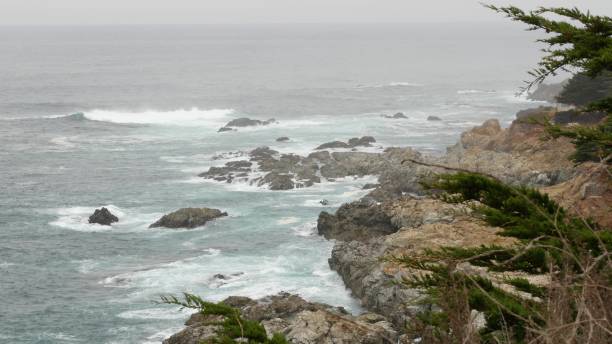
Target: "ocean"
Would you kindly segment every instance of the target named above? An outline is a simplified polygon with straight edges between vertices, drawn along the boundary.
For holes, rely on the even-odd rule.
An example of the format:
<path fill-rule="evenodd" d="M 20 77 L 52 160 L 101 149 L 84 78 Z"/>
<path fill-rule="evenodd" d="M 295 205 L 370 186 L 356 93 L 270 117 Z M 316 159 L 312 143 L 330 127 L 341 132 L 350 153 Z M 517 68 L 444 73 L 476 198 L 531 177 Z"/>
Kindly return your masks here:
<path fill-rule="evenodd" d="M 518 110 L 540 105 L 515 94 L 540 56 L 534 35 L 515 25 L 503 23 L 214 25 L 180 26 L 0 27 L 0 343 L 157 343 L 180 329 L 189 312 L 156 303 L 161 295 L 192 292 L 215 302 L 233 294 L 258 297 L 282 291 L 300 294 L 307 299 L 342 306 L 356 314 L 362 309 L 327 263 L 333 243 L 316 235 L 317 215 L 365 195 L 362 185 L 376 181 L 376 176 L 328 181 L 302 190 L 272 191 L 245 183 L 230 184 L 200 179 L 198 174 L 228 161 L 214 156 L 267 146 L 284 153 L 308 154 L 321 143 L 366 135 L 374 136 L 378 142 L 369 151 L 380 151 L 389 146 L 411 146 L 426 154 L 441 154 L 458 140 L 461 132 L 491 117 L 507 126 Z M 192 230 L 148 229 L 163 214 L 184 207 L 213 207 L 229 212 L 229 216 Z M 275 124 L 218 134 L 218 128 L 236 117 L 278 120 Z M 121 219 L 111 227 L 88 224 L 88 215 L 104 205 Z M 408 119 L 392 119 L 381 117 L 403 111 Z M 287 144 L 274 141 L 280 135 L 292 138 Z M 231 276 L 226 280 L 214 279 L 215 273 Z M 443 121 L 427 121 L 428 116 L 439 116 Z"/>

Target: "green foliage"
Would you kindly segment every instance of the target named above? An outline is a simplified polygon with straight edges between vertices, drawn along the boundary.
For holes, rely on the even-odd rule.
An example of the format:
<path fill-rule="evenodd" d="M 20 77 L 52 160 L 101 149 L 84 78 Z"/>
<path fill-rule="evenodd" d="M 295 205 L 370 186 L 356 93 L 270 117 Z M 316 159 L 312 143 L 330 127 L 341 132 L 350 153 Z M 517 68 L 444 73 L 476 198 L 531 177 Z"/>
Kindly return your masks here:
<path fill-rule="evenodd" d="M 505 15 L 513 20 L 529 24 L 529 30 L 541 30 L 551 36 L 538 40 L 548 46 L 543 50 L 546 54 L 539 63 L 539 67 L 530 72 L 535 79 L 527 83 L 527 89 L 562 70 L 566 71 L 570 68 L 576 68 L 588 76 L 593 77 L 606 70 L 612 70 L 612 17 L 592 15 L 588 12 L 584 13 L 577 8 L 572 9 L 552 7 L 541 7 L 535 10 L 526 12 L 514 6 L 504 7 L 499 7 L 491 5 L 484 5 L 489 8 Z M 560 16 L 563 20 L 548 19 L 549 15 Z"/>
<path fill-rule="evenodd" d="M 542 7 L 534 11 L 526 12 L 514 6 L 504 7 L 484 5 L 492 10 L 502 13 L 513 20 L 529 24 L 529 30 L 543 30 L 549 37 L 538 40 L 548 46 L 543 50 L 546 54 L 539 63 L 537 68 L 530 72 L 534 79 L 527 82 L 526 91 L 558 72 L 575 70 L 579 73 L 568 83 L 558 99 L 562 103 L 578 105 L 588 111 L 604 111 L 607 115 L 606 123 L 593 127 L 564 128 L 558 125 L 548 124 L 547 130 L 551 137 L 570 137 L 577 148 L 571 159 L 578 163 L 589 161 L 602 161 L 610 163 L 612 159 L 612 138 L 610 113 L 612 113 L 612 18 L 605 16 L 598 16 L 583 12 L 576 8 L 571 9 Z M 551 15 L 561 16 L 562 20 L 552 20 L 547 17 Z"/>
<path fill-rule="evenodd" d="M 269 339 L 264 327 L 259 322 L 242 318 L 239 310 L 223 303 L 214 303 L 205 301 L 195 294 L 183 293 L 183 301 L 173 295 L 161 296 L 161 303 L 177 305 L 183 308 L 197 309 L 202 315 L 216 315 L 223 316 L 224 320 L 220 324 L 221 328 L 217 333 L 217 337 L 206 343 L 214 344 L 234 344 L 239 343 L 236 339 L 245 339 L 251 344 L 289 344 L 283 335 L 276 333 Z"/>
<path fill-rule="evenodd" d="M 531 284 L 528 280 L 524 278 L 517 277 L 515 278 L 510 278 L 506 280 L 506 284 L 507 283 L 513 286 L 519 290 L 530 294 L 536 297 L 544 297 L 546 290 L 544 288 Z"/>
<path fill-rule="evenodd" d="M 562 91 L 557 97 L 557 101 L 564 104 L 569 104 L 584 107 L 596 102 L 600 102 L 606 99 L 610 99 L 612 96 L 612 71 L 606 70 L 599 75 L 593 77 L 580 73 L 573 76 L 565 86 Z"/>
<path fill-rule="evenodd" d="M 531 188 L 510 186 L 490 177 L 471 173 L 443 174 L 435 181 L 424 184 L 428 188 L 446 192 L 441 198 L 455 202 L 469 202 L 488 224 L 503 228 L 500 234 L 518 239 L 518 244 L 512 247 L 503 247 L 494 245 L 475 247 L 445 247 L 434 250 L 426 250 L 422 256 L 395 258 L 398 262 L 409 268 L 428 272 L 410 278 L 404 282 L 412 287 L 424 288 L 434 303 L 448 303 L 450 285 L 466 289 L 469 308 L 485 313 L 486 327 L 479 333 L 485 342 L 497 342 L 499 333 L 505 331 L 512 334 L 515 341 L 520 342 L 525 340 L 529 327 L 535 324 L 543 324 L 543 304 L 502 289 L 483 276 L 470 274 L 456 267 L 463 263 L 484 267 L 493 272 L 520 271 L 530 273 L 541 273 L 563 269 L 578 276 L 582 274 L 582 268 L 578 262 L 567 259 L 568 255 L 572 257 L 581 257 L 586 254 L 596 256 L 612 250 L 612 235 L 610 231 L 598 229 L 588 221 L 573 217 L 547 196 Z M 456 330 L 451 324 L 448 307 L 440 314 L 430 310 L 421 316 L 420 321 L 437 328 L 438 334 L 443 337 Z M 548 295 L 548 289 L 533 285 L 525 278 L 509 278 L 503 281 L 518 290 L 542 299 Z M 604 268 L 606 263 L 595 265 Z"/>

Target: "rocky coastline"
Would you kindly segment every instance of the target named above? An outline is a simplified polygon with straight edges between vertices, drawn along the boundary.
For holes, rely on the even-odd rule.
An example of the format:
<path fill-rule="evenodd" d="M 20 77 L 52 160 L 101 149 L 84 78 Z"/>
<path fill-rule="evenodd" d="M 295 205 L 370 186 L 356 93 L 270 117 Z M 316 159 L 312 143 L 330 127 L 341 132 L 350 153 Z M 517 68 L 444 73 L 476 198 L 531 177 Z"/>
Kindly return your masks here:
<path fill-rule="evenodd" d="M 469 247 L 487 245 L 512 246 L 516 239 L 497 235 L 500 229 L 487 224 L 472 212 L 470 205 L 445 203 L 424 191 L 420 182 L 439 173 L 450 172 L 440 166 L 486 173 L 511 184 L 534 187 L 546 193 L 570 211 L 579 214 L 587 214 L 601 224 L 609 226 L 612 222 L 609 206 L 612 202 L 611 178 L 595 162 L 576 166 L 567 159 L 575 147 L 566 139 L 542 140 L 543 128 L 530 119 L 553 119 L 557 114 L 554 109 L 544 107 L 520 112 L 508 128 L 503 129 L 497 120 L 492 119 L 462 134 L 458 143 L 448 149 L 445 155 L 438 157 L 425 156 L 409 148 L 388 148 L 380 153 L 320 150 L 305 157 L 289 154 L 281 154 L 266 147 L 258 148 L 248 153 L 245 160 L 230 162 L 222 167 L 214 167 L 199 176 L 232 183 L 236 178 L 244 178 L 256 168 L 266 173 L 254 182 L 277 191 L 310 186 L 321 181 L 348 176 L 379 175 L 378 185 L 369 185 L 370 192 L 360 200 L 342 205 L 335 213 L 321 212 L 317 222 L 318 234 L 335 242 L 328 265 L 342 277 L 346 286 L 368 312 L 357 316 L 349 314 L 343 309 L 306 301 L 295 295 L 281 294 L 259 300 L 237 297 L 228 298 L 225 303 L 238 308 L 246 318 L 261 321 L 268 333 L 281 332 L 292 343 L 410 343 L 408 337 L 402 334 L 413 316 L 428 305 L 418 302 L 424 298 L 421 290 L 408 288 L 400 282 L 407 278 L 424 272 L 407 269 L 392 258 L 407 255 L 417 255 L 425 250 L 446 246 Z M 214 325 L 196 313 L 188 321 L 184 330 L 165 340 L 164 344 L 186 344 L 197 343 L 214 335 Z M 514 290 L 507 282 L 507 275 L 467 265 L 461 269 L 471 269 L 488 276 L 504 289 Z M 535 284 L 546 284 L 546 275 L 520 275 Z M 481 321 L 476 313 L 474 322 Z M 373 143 L 368 138 L 364 143 Z"/>

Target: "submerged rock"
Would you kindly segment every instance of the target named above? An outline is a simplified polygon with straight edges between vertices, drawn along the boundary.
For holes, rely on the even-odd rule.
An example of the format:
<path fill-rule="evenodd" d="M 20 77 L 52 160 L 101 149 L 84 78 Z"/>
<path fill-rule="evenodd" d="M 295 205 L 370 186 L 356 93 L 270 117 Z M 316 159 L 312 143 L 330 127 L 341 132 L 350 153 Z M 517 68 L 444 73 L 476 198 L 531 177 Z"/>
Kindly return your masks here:
<path fill-rule="evenodd" d="M 287 142 L 291 139 L 289 137 L 283 136 L 284 137 L 280 137 L 276 139 L 276 142 Z"/>
<path fill-rule="evenodd" d="M 430 121 L 442 121 L 442 119 L 440 117 L 431 115 L 427 117 L 427 120 Z"/>
<path fill-rule="evenodd" d="M 218 130 L 220 131 L 218 132 L 236 130 L 232 128 L 241 127 L 257 126 L 268 125 L 276 122 L 276 120 L 272 118 L 272 119 L 262 121 L 262 120 L 251 119 L 244 117 L 242 118 L 238 118 L 230 121 L 223 127 Z"/>
<path fill-rule="evenodd" d="M 93 223 L 110 226 L 112 222 L 113 223 L 119 221 L 118 217 L 117 217 L 110 212 L 107 208 L 103 207 L 100 209 L 96 209 L 93 214 L 89 217 L 88 221 L 89 223 Z"/>
<path fill-rule="evenodd" d="M 340 141 L 332 141 L 322 144 L 314 149 L 319 150 L 327 149 L 344 148 L 350 148 L 352 147 L 348 144 L 344 142 Z"/>
<path fill-rule="evenodd" d="M 347 143 L 340 141 L 333 141 L 325 143 L 314 149 L 316 150 L 330 149 L 341 148 L 354 148 L 360 146 L 364 146 L 369 147 L 372 143 L 376 142 L 375 138 L 371 136 L 364 136 L 360 138 L 356 137 L 350 138 Z"/>
<path fill-rule="evenodd" d="M 403 112 L 399 112 L 393 115 L 383 115 L 383 117 L 391 119 L 406 119 L 408 118 Z"/>
<path fill-rule="evenodd" d="M 149 228 L 163 227 L 170 228 L 193 228 L 201 226 L 214 219 L 229 215 L 225 212 L 221 212 L 219 209 L 203 208 L 183 208 L 169 214 L 165 215 L 156 222 L 150 225 Z"/>

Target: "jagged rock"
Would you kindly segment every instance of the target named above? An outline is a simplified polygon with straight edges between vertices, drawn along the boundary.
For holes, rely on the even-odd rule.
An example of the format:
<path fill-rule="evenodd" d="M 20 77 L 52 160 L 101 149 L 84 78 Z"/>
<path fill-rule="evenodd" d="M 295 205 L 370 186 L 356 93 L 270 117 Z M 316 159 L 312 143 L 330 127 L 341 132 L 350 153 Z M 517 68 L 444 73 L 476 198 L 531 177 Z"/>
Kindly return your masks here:
<path fill-rule="evenodd" d="M 374 189 L 380 186 L 380 184 L 374 183 L 368 183 L 362 186 L 362 190 Z"/>
<path fill-rule="evenodd" d="M 265 185 L 269 185 L 269 190 L 289 190 L 294 188 L 295 184 L 291 175 L 272 172 L 273 173 L 269 173 L 259 181 L 258 185 L 260 186 Z"/>
<path fill-rule="evenodd" d="M 329 201 L 324 199 L 319 202 L 319 203 L 324 206 L 327 206 L 329 203 Z"/>
<path fill-rule="evenodd" d="M 112 223 L 117 222 L 120 220 L 105 207 L 100 208 L 102 209 L 96 209 L 93 214 L 89 217 L 88 221 L 89 223 L 93 223 L 110 226 Z"/>
<path fill-rule="evenodd" d="M 283 136 L 284 137 L 280 137 L 275 140 L 278 142 L 287 142 L 291 139 L 289 137 Z"/>
<path fill-rule="evenodd" d="M 427 117 L 427 120 L 430 121 L 442 121 L 442 119 L 440 117 L 431 115 Z"/>
<path fill-rule="evenodd" d="M 541 140 L 544 133 L 544 127 L 533 123 L 530 119 L 550 119 L 555 113 L 554 108 L 542 107 L 519 112 L 518 117 L 507 129 L 502 129 L 497 120 L 488 120 L 484 124 L 462 134 L 459 143 L 447 149 L 447 154 L 438 160 L 440 164 L 493 175 L 505 182 L 517 185 L 527 185 L 537 187 L 552 185 L 568 180 L 574 174 L 575 168 L 568 157 L 575 150 L 569 139 L 563 138 L 552 140 Z"/>
<path fill-rule="evenodd" d="M 358 176 L 373 175 L 395 171 L 400 174 L 399 170 L 409 174 L 413 167 L 401 164 L 402 159 L 409 157 L 416 158 L 421 155 L 409 148 L 393 148 L 385 150 L 384 153 L 354 152 L 336 152 L 320 151 L 312 153 L 305 157 L 293 154 L 282 154 L 267 147 L 259 147 L 248 153 L 249 160 L 231 161 L 220 167 L 213 167 L 198 176 L 219 181 L 232 182 L 236 180 L 247 181 L 250 173 L 256 171 L 266 173 L 262 176 L 248 181 L 252 184 L 267 185 L 274 190 L 286 190 L 290 188 L 308 187 L 321 182 L 322 177 L 328 180 L 350 176 Z M 368 144 L 375 141 L 372 137 L 365 136 L 359 139 L 355 138 L 352 142 L 359 145 Z"/>
<path fill-rule="evenodd" d="M 387 257 L 410 256 L 421 253 L 426 249 L 433 249 L 445 246 L 470 247 L 485 245 L 497 245 L 504 246 L 516 244 L 516 239 L 498 236 L 499 228 L 494 228 L 484 225 L 470 215 L 469 206 L 448 204 L 432 199 L 419 200 L 401 199 L 389 203 L 384 206 L 385 210 L 391 217 L 390 221 L 396 226 L 403 226 L 392 234 L 373 237 L 365 240 L 336 241 L 329 262 L 331 268 L 339 273 L 346 285 L 368 310 L 387 316 L 397 328 L 404 328 L 417 313 L 422 310 L 419 301 L 422 297 L 421 291 L 407 287 L 400 282 L 420 272 L 407 269 L 395 261 L 381 259 Z"/>
<path fill-rule="evenodd" d="M 359 201 L 351 203 L 345 204 L 337 210 L 335 216 L 326 212 L 321 212 L 318 219 L 317 226 L 318 233 L 328 239 L 334 239 L 347 241 L 352 240 L 364 241 L 374 237 L 391 234 L 398 229 L 391 222 L 391 217 L 386 213 L 381 205 L 375 203 L 370 205 L 365 201 Z"/>
<path fill-rule="evenodd" d="M 344 309 L 318 303 L 308 302 L 296 295 L 282 293 L 257 300 L 244 297 L 230 297 L 221 302 L 239 309 L 242 316 L 246 319 L 261 322 L 269 336 L 275 333 L 283 333 L 290 343 L 304 344 L 337 343 L 376 344 L 392 344 L 398 339 L 398 333 L 384 317 L 371 315 L 358 317 L 348 314 Z M 190 344 L 214 338 L 215 332 L 218 328 L 209 316 L 195 314 L 185 323 L 188 327 L 164 341 L 164 344 Z"/>
<path fill-rule="evenodd" d="M 228 214 L 217 209 L 205 208 L 183 208 L 169 214 L 165 215 L 156 222 L 150 225 L 149 228 L 163 227 L 170 228 L 193 228 L 201 226 L 214 219 L 228 215 Z"/>

